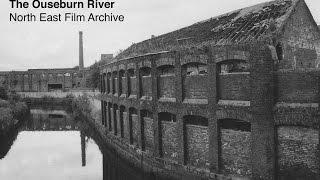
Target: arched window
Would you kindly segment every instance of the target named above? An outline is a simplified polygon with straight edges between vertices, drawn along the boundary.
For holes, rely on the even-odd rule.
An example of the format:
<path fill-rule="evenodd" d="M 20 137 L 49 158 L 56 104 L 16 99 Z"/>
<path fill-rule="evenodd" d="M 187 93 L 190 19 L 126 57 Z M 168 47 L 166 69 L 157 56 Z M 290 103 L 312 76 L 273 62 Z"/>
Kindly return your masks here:
<path fill-rule="evenodd" d="M 227 60 L 220 63 L 219 64 L 218 69 L 219 67 L 218 72 L 221 74 L 236 73 L 243 72 L 248 72 L 249 70 L 249 65 L 246 61 L 242 60 Z"/>
<path fill-rule="evenodd" d="M 184 73 L 188 76 L 199 75 L 206 75 L 208 73 L 207 69 L 207 65 L 202 63 L 189 63 L 183 66 Z"/>
<path fill-rule="evenodd" d="M 141 75 L 142 77 L 151 76 L 151 68 L 149 67 L 142 67 L 140 70 Z"/>
<path fill-rule="evenodd" d="M 172 65 L 164 65 L 157 68 L 158 69 L 158 73 L 160 77 L 163 76 L 171 76 L 175 74 L 174 70 L 174 66 Z"/>
<path fill-rule="evenodd" d="M 119 73 L 119 93 L 120 95 L 124 93 L 123 91 L 125 87 L 125 81 L 126 83 L 125 76 L 125 71 L 124 70 L 120 70 Z"/>
<path fill-rule="evenodd" d="M 182 66 L 183 82 L 183 94 L 184 102 L 189 103 L 197 103 L 206 104 L 207 102 L 207 83 L 208 79 L 207 72 L 207 65 L 202 63 L 189 63 Z M 202 99 L 199 101 L 194 101 L 194 99 Z"/>

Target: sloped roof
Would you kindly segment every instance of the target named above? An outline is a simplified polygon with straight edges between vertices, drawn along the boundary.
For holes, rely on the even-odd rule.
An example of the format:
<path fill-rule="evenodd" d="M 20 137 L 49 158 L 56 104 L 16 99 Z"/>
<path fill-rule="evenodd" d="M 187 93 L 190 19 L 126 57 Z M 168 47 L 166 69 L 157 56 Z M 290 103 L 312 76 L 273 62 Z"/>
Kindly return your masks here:
<path fill-rule="evenodd" d="M 199 22 L 187 27 L 165 34 L 134 44 L 125 50 L 116 57 L 118 59 L 135 56 L 148 53 L 152 53 L 162 51 L 166 51 L 174 49 L 175 47 L 192 45 L 192 46 L 204 44 L 228 44 L 230 43 L 235 44 L 244 43 L 252 41 L 258 41 L 262 39 L 271 32 L 275 32 L 281 28 L 287 18 L 291 13 L 296 3 L 300 0 L 276 0 L 237 10 L 220 16 L 214 17 L 204 21 Z"/>

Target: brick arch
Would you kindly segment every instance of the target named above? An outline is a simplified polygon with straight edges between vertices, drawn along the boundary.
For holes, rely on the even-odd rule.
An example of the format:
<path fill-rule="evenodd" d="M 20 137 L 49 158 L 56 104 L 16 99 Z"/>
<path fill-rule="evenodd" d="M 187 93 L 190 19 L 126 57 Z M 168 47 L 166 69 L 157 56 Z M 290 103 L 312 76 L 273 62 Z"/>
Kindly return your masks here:
<path fill-rule="evenodd" d="M 157 110 L 158 108 L 158 112 L 162 112 L 167 113 L 176 114 L 177 113 L 177 109 L 174 107 L 168 106 L 170 107 L 166 106 L 158 106 Z"/>
<path fill-rule="evenodd" d="M 219 51 L 221 52 L 215 51 L 215 54 L 213 54 L 213 58 L 216 63 L 219 63 L 223 61 L 235 59 L 246 61 L 249 61 L 250 57 L 250 53 L 248 51 L 234 50 L 229 50 L 223 49 L 225 50 Z"/>
<path fill-rule="evenodd" d="M 170 65 L 174 66 L 175 64 L 175 59 L 171 57 L 163 57 L 156 60 L 156 66 L 158 67 L 166 65 Z"/>
<path fill-rule="evenodd" d="M 195 53 L 197 54 L 195 54 L 187 53 L 185 54 L 181 57 L 180 62 L 181 66 L 182 66 L 189 63 L 198 63 L 207 64 L 209 59 L 208 55 L 204 54 Z"/>
<path fill-rule="evenodd" d="M 142 60 L 138 63 L 139 67 L 140 68 L 147 67 L 151 68 L 151 61 L 149 60 Z"/>
<path fill-rule="evenodd" d="M 119 64 L 118 69 L 119 71 L 124 70 L 125 72 L 126 68 L 126 65 L 124 64 Z"/>

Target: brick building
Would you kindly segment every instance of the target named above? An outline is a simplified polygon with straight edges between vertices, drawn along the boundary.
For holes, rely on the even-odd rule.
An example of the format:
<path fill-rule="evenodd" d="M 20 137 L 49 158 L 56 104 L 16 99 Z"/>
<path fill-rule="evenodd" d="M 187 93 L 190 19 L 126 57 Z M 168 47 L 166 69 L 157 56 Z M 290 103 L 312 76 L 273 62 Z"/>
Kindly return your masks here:
<path fill-rule="evenodd" d="M 107 133 L 122 142 L 133 145 L 155 158 L 168 162 L 174 162 L 184 167 L 201 169 L 213 173 L 236 177 L 246 177 L 254 179 L 292 179 L 302 177 L 306 179 L 316 179 L 320 177 L 319 113 L 320 77 L 319 65 L 320 59 L 320 32 L 304 0 L 277 0 L 238 10 L 191 25 L 187 27 L 134 44 L 117 56 L 114 60 L 101 68 L 101 90 L 102 122 L 107 129 Z"/>
<path fill-rule="evenodd" d="M 65 91 L 73 89 L 86 88 L 87 84 L 86 79 L 88 75 L 89 69 L 84 67 L 83 58 L 83 48 L 82 33 L 80 30 L 79 35 L 79 67 L 71 68 L 66 68 L 44 69 L 29 69 L 26 71 L 12 71 L 0 72 L 0 85 L 14 91 L 21 92 L 35 92 L 60 91 Z"/>

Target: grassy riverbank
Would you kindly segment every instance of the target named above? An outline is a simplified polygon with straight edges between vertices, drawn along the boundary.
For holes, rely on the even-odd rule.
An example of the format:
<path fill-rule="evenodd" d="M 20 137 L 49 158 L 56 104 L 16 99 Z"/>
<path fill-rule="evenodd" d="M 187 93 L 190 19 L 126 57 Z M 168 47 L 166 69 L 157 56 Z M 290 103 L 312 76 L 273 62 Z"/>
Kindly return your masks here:
<path fill-rule="evenodd" d="M 7 93 L 4 89 L 0 88 L 0 134 L 2 134 L 6 133 L 28 114 L 28 108 L 25 102 L 22 102 L 17 94 L 13 92 Z"/>

